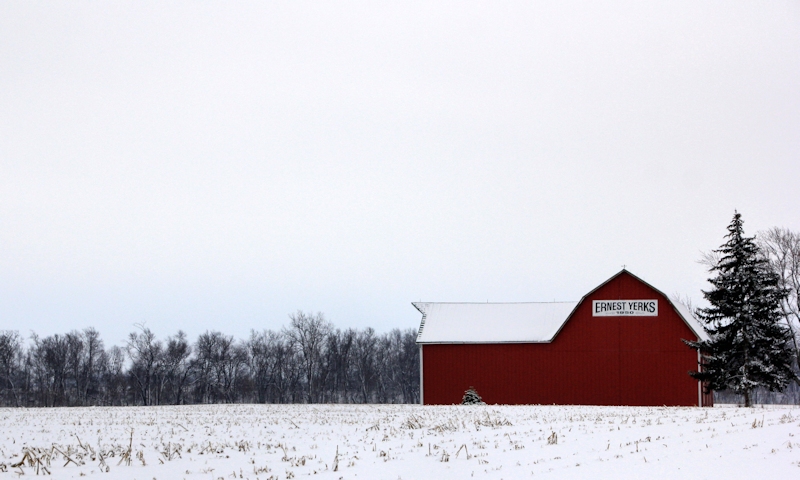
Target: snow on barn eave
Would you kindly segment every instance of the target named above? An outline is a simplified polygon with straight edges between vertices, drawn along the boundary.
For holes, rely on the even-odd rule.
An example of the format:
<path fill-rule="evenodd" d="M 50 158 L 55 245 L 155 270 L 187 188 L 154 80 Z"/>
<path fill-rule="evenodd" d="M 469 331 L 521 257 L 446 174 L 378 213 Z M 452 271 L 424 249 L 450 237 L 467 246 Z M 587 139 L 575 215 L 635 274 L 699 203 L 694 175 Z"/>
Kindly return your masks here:
<path fill-rule="evenodd" d="M 690 309 L 678 300 L 676 298 L 668 298 L 677 312 L 692 331 L 697 335 L 697 339 L 703 341 L 708 341 L 710 338 L 699 320 L 696 319 Z"/>
<path fill-rule="evenodd" d="M 416 302 L 411 304 L 423 315 L 417 339 L 418 344 L 504 343 L 548 343 L 553 340 L 576 306 L 578 302 L 529 302 L 507 303 L 461 303 L 439 302 Z"/>

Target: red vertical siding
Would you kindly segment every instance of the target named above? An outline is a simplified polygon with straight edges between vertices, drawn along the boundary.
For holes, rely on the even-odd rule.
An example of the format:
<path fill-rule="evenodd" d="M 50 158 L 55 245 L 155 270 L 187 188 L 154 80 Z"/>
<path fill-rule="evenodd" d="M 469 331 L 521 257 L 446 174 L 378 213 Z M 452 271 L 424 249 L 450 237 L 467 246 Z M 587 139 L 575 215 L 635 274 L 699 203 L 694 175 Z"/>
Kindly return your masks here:
<path fill-rule="evenodd" d="M 437 344 L 423 345 L 423 364 L 424 400 L 426 404 L 459 404 L 466 389 L 473 385 L 487 403 L 512 404 L 673 405 L 698 405 L 698 384 L 686 372 L 697 369 L 697 354 L 683 343 L 680 339 L 695 339 L 693 333 L 661 294 L 625 271 L 584 298 L 551 344 Z M 627 299 L 655 299 L 659 301 L 659 315 L 655 317 L 592 317 L 592 300 Z"/>
<path fill-rule="evenodd" d="M 706 392 L 704 391 L 703 390 L 702 397 L 702 406 L 707 407 L 713 407 L 714 405 L 714 399 L 713 392 L 704 393 Z"/>

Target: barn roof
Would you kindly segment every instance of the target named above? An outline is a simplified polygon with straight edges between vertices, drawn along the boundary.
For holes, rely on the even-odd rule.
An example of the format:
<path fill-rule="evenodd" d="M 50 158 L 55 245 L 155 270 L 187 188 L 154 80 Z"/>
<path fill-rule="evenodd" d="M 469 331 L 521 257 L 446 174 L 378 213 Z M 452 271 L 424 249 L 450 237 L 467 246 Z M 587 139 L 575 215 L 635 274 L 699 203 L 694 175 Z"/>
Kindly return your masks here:
<path fill-rule="evenodd" d="M 623 273 L 630 275 L 665 297 L 685 323 L 700 340 L 708 340 L 708 336 L 701 324 L 693 315 L 689 309 L 680 302 L 665 295 L 660 291 L 624 269 L 585 295 L 580 301 L 574 302 L 481 303 L 462 303 L 416 302 L 411 304 L 423 315 L 416 343 L 426 344 L 431 343 L 550 343 L 561 329 L 577 306 L 598 289 Z"/>
<path fill-rule="evenodd" d="M 441 303 L 419 302 L 413 304 L 423 315 L 417 343 L 529 343 L 550 342 L 555 336 L 579 302 L 519 303 Z"/>

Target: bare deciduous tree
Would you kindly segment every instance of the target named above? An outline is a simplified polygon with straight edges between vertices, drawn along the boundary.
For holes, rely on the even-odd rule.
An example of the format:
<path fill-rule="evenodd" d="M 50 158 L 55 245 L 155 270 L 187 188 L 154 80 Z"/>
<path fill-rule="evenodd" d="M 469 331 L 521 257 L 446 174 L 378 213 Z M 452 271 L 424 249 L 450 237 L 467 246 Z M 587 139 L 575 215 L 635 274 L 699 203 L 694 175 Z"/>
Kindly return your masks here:
<path fill-rule="evenodd" d="M 321 372 L 319 368 L 322 358 L 327 337 L 332 332 L 332 326 L 320 312 L 314 315 L 299 311 L 290 316 L 290 327 L 285 332 L 292 346 L 296 348 L 301 358 L 302 372 L 305 378 L 306 396 L 306 402 L 312 403 L 317 401 L 319 376 Z"/>
<path fill-rule="evenodd" d="M 781 305 L 786 322 L 792 334 L 796 366 L 800 368 L 800 324 L 800 233 L 794 232 L 784 228 L 775 227 L 765 232 L 760 232 L 757 236 L 757 244 L 767 260 L 771 270 L 779 276 L 779 286 L 786 290 L 788 294 Z"/>
<path fill-rule="evenodd" d="M 352 377 L 351 371 L 351 367 L 353 359 L 353 346 L 357 333 L 354 329 L 348 329 L 344 331 L 338 329 L 329 335 L 325 354 L 327 367 L 329 371 L 327 386 L 328 397 L 328 401 L 336 403 L 347 402 L 349 399 L 348 392 Z"/>
<path fill-rule="evenodd" d="M 107 365 L 103 376 L 105 385 L 104 390 L 106 397 L 104 403 L 110 405 L 128 405 L 127 373 L 125 370 L 125 352 L 120 346 L 112 346 L 107 353 Z"/>
<path fill-rule="evenodd" d="M 163 380 L 165 387 L 169 390 L 170 402 L 176 405 L 184 403 L 185 399 L 185 390 L 189 383 L 191 371 L 191 358 L 192 349 L 184 332 L 179 330 L 175 336 L 168 337 L 163 355 Z"/>
<path fill-rule="evenodd" d="M 22 341 L 17 331 L 0 331 L 0 393 L 4 393 L 7 398 L 3 399 L 7 405 L 12 402 L 14 406 L 20 406 L 20 402 L 17 382 L 20 369 L 19 363 L 22 355 Z"/>
<path fill-rule="evenodd" d="M 353 346 L 353 361 L 355 376 L 358 386 L 358 390 L 361 397 L 361 403 L 369 403 L 370 399 L 370 393 L 374 391 L 373 387 L 377 378 L 378 374 L 376 354 L 377 354 L 377 341 L 373 328 L 368 328 L 363 331 L 357 333 Z"/>
<path fill-rule="evenodd" d="M 138 325 L 140 332 L 133 332 L 129 334 L 127 345 L 127 352 L 132 364 L 130 368 L 130 374 L 134 381 L 137 390 L 144 405 L 152 405 L 157 404 L 157 377 L 162 355 L 162 345 L 153 332 L 142 325 Z"/>
<path fill-rule="evenodd" d="M 102 374 L 102 370 L 107 363 L 106 354 L 102 340 L 98 331 L 91 327 L 86 329 L 82 332 L 83 356 L 80 361 L 80 375 L 81 379 L 80 404 L 87 405 L 94 403 L 91 399 L 99 394 L 99 385 Z"/>

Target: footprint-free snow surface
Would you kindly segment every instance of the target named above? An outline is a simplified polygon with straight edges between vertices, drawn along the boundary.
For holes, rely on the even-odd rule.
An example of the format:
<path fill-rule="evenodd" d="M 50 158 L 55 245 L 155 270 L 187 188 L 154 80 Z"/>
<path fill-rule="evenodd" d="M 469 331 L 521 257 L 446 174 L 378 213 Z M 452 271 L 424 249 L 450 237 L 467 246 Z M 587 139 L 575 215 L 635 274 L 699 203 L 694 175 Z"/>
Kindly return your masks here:
<path fill-rule="evenodd" d="M 470 406 L 352 405 L 208 405 L 202 406 L 23 409 L 0 409 L 0 473 L 0 479 L 49 473 L 55 478 L 120 479 L 280 479 L 309 477 L 323 479 L 416 479 L 475 478 L 498 479 L 535 478 L 584 479 L 592 478 L 671 479 L 800 478 L 800 407 L 740 408 L 672 408 L 567 406 Z"/>

